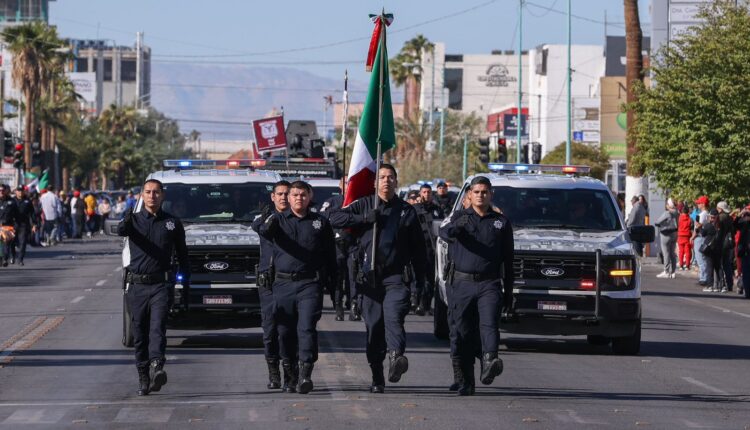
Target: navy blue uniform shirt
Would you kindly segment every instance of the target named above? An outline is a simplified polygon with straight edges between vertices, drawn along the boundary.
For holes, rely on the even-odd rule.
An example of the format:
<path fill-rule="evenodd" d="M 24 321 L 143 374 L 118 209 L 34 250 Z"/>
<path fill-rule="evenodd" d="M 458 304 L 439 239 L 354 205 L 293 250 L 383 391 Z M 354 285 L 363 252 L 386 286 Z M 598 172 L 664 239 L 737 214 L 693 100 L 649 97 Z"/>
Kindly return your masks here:
<path fill-rule="evenodd" d="M 16 227 L 24 226 L 29 227 L 34 223 L 34 217 L 35 215 L 33 205 L 31 201 L 25 197 L 22 199 L 16 199 L 17 210 Z"/>
<path fill-rule="evenodd" d="M 18 209 L 16 199 L 7 195 L 5 198 L 0 198 L 0 225 L 8 225 L 6 226 L 14 225 L 18 215 L 17 213 Z"/>
<path fill-rule="evenodd" d="M 273 243 L 264 237 L 259 235 L 260 247 L 260 255 L 258 267 L 258 272 L 267 272 L 270 268 L 272 264 L 273 248 Z M 257 234 L 261 225 L 265 222 L 268 217 L 277 212 L 274 208 L 270 213 L 258 215 L 251 224 L 251 227 Z"/>
<path fill-rule="evenodd" d="M 336 261 L 334 235 L 330 224 L 326 218 L 309 210 L 304 217 L 297 217 L 289 208 L 284 212 L 275 213 L 267 218 L 258 228 L 259 235 L 273 243 L 272 250 L 272 256 L 276 272 L 289 273 L 295 273 L 299 272 L 308 273 L 318 271 L 322 269 L 326 270 L 329 276 L 336 276 Z"/>
<path fill-rule="evenodd" d="M 179 219 L 168 213 L 160 210 L 154 215 L 144 209 L 132 215 L 132 224 L 127 225 L 124 220 L 118 224 L 118 235 L 128 237 L 128 244 L 130 252 L 130 263 L 126 268 L 132 273 L 141 275 L 172 271 L 171 263 L 172 253 L 176 252 L 179 269 L 184 281 L 189 281 L 190 271 L 187 247 L 185 241 L 185 231 L 183 225 Z"/>
<path fill-rule="evenodd" d="M 425 240 L 414 208 L 395 195 L 390 201 L 380 201 L 380 214 L 377 219 L 378 229 L 376 266 L 381 276 L 386 276 L 403 273 L 406 265 L 411 264 L 414 270 L 415 279 L 418 284 L 424 284 L 426 259 Z M 362 267 L 370 268 L 373 234 L 373 225 L 364 223 L 365 216 L 372 211 L 374 204 L 372 195 L 355 200 L 349 206 L 331 214 L 330 218 L 333 228 L 364 227 L 364 232 L 360 240 L 360 248 L 366 252 Z"/>
<path fill-rule="evenodd" d="M 512 225 L 507 217 L 490 209 L 486 216 L 481 216 L 470 206 L 466 209 L 459 209 L 453 212 L 450 217 L 445 219 L 440 228 L 439 234 L 442 239 L 449 242 L 451 260 L 455 265 L 455 270 L 466 273 L 485 274 L 499 273 L 500 268 L 504 269 L 504 284 L 506 289 L 512 287 L 514 278 L 513 265 L 514 245 Z M 455 225 L 455 221 L 464 215 L 468 216 L 468 222 L 462 229 Z"/>

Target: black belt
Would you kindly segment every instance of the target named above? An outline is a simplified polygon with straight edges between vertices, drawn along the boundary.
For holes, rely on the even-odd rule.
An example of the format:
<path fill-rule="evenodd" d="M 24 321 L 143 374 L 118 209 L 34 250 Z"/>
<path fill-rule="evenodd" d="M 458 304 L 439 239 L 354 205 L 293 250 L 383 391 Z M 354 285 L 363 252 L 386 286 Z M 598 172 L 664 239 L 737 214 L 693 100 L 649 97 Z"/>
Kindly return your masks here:
<path fill-rule="evenodd" d="M 496 279 L 499 279 L 499 273 L 468 273 L 457 271 L 455 271 L 453 276 L 455 280 L 468 280 L 477 282 Z"/>
<path fill-rule="evenodd" d="M 129 273 L 127 277 L 127 281 L 131 283 L 138 284 L 155 284 L 163 282 L 167 282 L 172 279 L 171 272 L 155 272 L 157 273 L 145 274 L 141 274 Z"/>
<path fill-rule="evenodd" d="M 275 273 L 275 277 L 279 279 L 283 279 L 295 281 L 305 280 L 309 280 L 318 279 L 319 276 L 317 272 L 312 271 L 308 272 L 291 272 L 293 273 L 277 272 Z"/>

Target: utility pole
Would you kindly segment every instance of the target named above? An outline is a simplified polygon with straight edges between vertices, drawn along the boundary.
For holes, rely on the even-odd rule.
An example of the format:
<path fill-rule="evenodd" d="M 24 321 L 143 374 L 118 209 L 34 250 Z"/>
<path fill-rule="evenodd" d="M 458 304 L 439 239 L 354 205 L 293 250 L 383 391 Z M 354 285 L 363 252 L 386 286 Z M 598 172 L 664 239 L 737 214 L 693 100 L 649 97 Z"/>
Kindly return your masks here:
<path fill-rule="evenodd" d="M 518 89 L 517 112 L 517 122 L 516 126 L 517 130 L 516 137 L 516 162 L 520 162 L 521 158 L 521 140 L 522 96 L 523 93 L 522 88 L 522 53 L 523 17 L 522 11 L 523 9 L 523 0 L 519 0 L 519 6 L 518 11 L 519 21 L 518 66 Z"/>
<path fill-rule="evenodd" d="M 120 47 L 115 44 L 113 51 L 113 80 L 115 84 L 115 102 L 118 107 L 121 107 L 123 103 L 122 92 L 122 75 L 121 71 L 122 65 L 122 53 L 121 55 Z"/>
<path fill-rule="evenodd" d="M 571 90 L 572 77 L 571 60 L 571 32 L 572 28 L 571 23 L 571 0 L 568 0 L 567 5 L 567 85 L 567 124 L 566 147 L 566 164 L 571 164 L 571 144 L 572 122 L 572 116 L 571 107 L 572 103 Z"/>
<path fill-rule="evenodd" d="M 435 53 L 433 47 L 432 54 L 432 71 L 431 82 L 432 80 L 431 87 L 431 105 L 429 115 L 430 140 L 433 140 L 434 113 L 435 107 L 434 98 L 435 100 Z"/>
<path fill-rule="evenodd" d="M 142 91 L 142 79 L 143 65 L 142 44 L 143 32 L 137 32 L 136 37 L 136 100 L 135 105 L 136 109 L 139 109 L 141 105 Z"/>
<path fill-rule="evenodd" d="M 441 113 L 440 120 L 440 124 L 439 147 L 439 153 L 441 157 L 443 155 L 444 139 L 444 130 L 445 118 L 446 110 L 444 104 L 444 91 L 441 91 L 441 104 L 440 109 Z"/>
<path fill-rule="evenodd" d="M 462 176 L 464 179 L 467 177 L 468 149 L 468 136 L 466 133 L 464 136 L 463 157 L 463 165 Z"/>

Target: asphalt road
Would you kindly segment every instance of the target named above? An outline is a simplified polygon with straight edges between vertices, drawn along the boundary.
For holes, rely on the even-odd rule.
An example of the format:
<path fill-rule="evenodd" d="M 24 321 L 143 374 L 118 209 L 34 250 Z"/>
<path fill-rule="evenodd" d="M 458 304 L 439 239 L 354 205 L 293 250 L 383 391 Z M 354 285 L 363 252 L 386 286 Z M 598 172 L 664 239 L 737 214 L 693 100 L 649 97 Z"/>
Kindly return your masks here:
<path fill-rule="evenodd" d="M 159 392 L 142 399 L 136 396 L 137 379 L 131 350 L 121 347 L 121 298 L 118 242 L 110 239 L 95 239 L 31 251 L 26 266 L 0 269 L 0 428 L 255 428 L 272 426 L 276 428 L 454 428 L 571 429 L 575 428 L 750 429 L 750 302 L 731 294 L 704 294 L 694 285 L 695 279 L 681 272 L 676 280 L 656 280 L 657 267 L 646 267 L 642 354 L 630 357 L 615 356 L 605 347 L 589 346 L 583 338 L 505 337 L 501 352 L 506 371 L 491 387 L 479 386 L 475 397 L 459 398 L 446 390 L 451 380 L 447 343 L 433 338 L 431 317 L 407 317 L 409 371 L 399 384 L 387 386 L 384 396 L 367 393 L 369 371 L 364 354 L 364 325 L 359 322 L 335 322 L 329 305 L 319 325 L 321 353 L 313 375 L 315 389 L 309 396 L 268 391 L 259 329 L 210 332 L 170 331 L 168 347 L 168 384 Z"/>

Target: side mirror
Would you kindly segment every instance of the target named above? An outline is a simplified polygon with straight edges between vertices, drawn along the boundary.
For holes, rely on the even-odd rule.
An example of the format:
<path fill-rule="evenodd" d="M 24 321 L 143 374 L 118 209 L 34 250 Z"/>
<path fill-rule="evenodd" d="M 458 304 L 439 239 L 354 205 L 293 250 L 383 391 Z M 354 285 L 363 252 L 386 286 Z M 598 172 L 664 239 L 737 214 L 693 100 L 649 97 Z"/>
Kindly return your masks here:
<path fill-rule="evenodd" d="M 655 239 L 655 230 L 654 226 L 648 225 L 644 225 L 640 226 L 631 226 L 629 229 L 629 233 L 631 240 L 636 242 L 643 243 L 652 243 Z"/>

